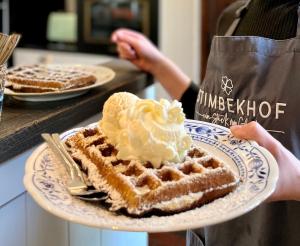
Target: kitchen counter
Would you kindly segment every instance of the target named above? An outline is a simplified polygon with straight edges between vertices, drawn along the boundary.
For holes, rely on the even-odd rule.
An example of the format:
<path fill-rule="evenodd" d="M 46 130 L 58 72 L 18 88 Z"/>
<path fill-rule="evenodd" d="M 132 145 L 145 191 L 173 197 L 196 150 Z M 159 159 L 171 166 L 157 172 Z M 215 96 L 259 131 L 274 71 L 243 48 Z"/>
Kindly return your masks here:
<path fill-rule="evenodd" d="M 40 134 L 44 132 L 61 132 L 88 118 L 93 115 L 101 112 L 103 104 L 108 97 L 113 93 L 119 91 L 125 91 L 137 93 L 153 83 L 152 77 L 138 70 L 132 65 L 125 61 L 116 59 L 102 65 L 112 68 L 116 73 L 116 77 L 111 81 L 99 87 L 93 89 L 81 96 L 70 99 L 48 102 L 35 102 L 19 101 L 5 95 L 2 117 L 0 124 L 0 163 L 1 163 L 21 153 L 42 141 Z"/>

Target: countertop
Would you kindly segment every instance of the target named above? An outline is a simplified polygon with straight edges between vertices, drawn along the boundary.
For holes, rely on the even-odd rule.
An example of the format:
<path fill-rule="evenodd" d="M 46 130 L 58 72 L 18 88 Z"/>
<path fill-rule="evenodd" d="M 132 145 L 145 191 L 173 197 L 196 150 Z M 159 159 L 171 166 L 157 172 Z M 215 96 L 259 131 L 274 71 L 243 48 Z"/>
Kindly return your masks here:
<path fill-rule="evenodd" d="M 119 91 L 125 91 L 137 93 L 153 83 L 152 77 L 138 70 L 132 65 L 125 61 L 116 59 L 102 65 L 112 68 L 116 73 L 116 77 L 111 81 L 101 86 L 91 90 L 86 94 L 70 99 L 48 102 L 33 102 L 19 101 L 9 96 L 5 96 L 2 114 L 2 118 L 0 122 L 0 163 L 5 161 L 42 142 L 41 133 L 46 132 L 61 132 L 92 116 L 102 111 L 103 102 L 113 93 Z"/>

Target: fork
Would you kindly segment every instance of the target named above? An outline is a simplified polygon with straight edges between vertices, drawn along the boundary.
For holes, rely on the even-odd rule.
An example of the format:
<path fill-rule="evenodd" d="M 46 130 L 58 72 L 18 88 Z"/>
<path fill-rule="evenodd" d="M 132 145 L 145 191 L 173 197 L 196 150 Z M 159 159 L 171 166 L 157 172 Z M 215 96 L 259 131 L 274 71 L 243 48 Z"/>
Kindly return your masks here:
<path fill-rule="evenodd" d="M 13 52 L 19 41 L 21 37 L 21 35 L 20 34 L 4 35 L 2 33 L 1 38 L 0 60 L 0 64 L 5 64 Z"/>
<path fill-rule="evenodd" d="M 69 175 L 70 175 L 70 180 L 67 185 L 67 189 L 70 194 L 78 197 L 83 200 L 94 201 L 98 201 L 107 199 L 107 194 L 98 190 L 94 189 L 89 189 L 89 187 L 86 183 L 83 176 L 81 171 L 77 164 L 66 150 L 67 146 L 60 140 L 59 134 L 55 133 L 51 135 L 47 133 L 43 133 L 42 136 L 47 143 L 51 150 L 58 156 L 65 166 Z"/>

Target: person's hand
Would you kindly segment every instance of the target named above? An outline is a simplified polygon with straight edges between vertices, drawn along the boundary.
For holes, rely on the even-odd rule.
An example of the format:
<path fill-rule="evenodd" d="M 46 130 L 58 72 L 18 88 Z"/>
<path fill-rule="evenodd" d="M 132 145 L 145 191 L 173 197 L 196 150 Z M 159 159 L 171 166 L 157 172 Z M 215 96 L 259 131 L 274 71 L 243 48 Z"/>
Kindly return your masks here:
<path fill-rule="evenodd" d="M 129 29 L 122 28 L 113 32 L 111 39 L 112 42 L 116 43 L 117 47 L 117 50 L 119 54 L 120 58 L 129 60 L 138 67 L 143 70 L 151 73 L 155 75 L 155 69 L 160 65 L 158 64 L 166 58 L 163 55 L 147 37 L 140 33 Z"/>
<path fill-rule="evenodd" d="M 116 43 L 118 51 L 120 58 L 127 59 L 142 70 L 151 73 L 162 85 L 170 95 L 174 99 L 180 99 L 185 90 L 187 89 L 191 82 L 191 80 L 177 65 L 159 51 L 151 41 L 141 33 L 131 30 L 122 28 L 117 30 L 112 34 L 111 38 L 112 42 Z"/>
<path fill-rule="evenodd" d="M 300 201 L 300 161 L 290 152 L 286 148 L 281 145 L 281 143 L 274 138 L 260 125 L 256 122 L 251 122 L 244 125 L 231 126 L 231 131 L 235 137 L 242 139 L 253 140 L 257 142 L 260 145 L 264 147 L 274 156 L 277 161 L 279 169 L 279 178 L 274 193 L 269 197 L 268 201 L 291 200 L 296 200 Z"/>

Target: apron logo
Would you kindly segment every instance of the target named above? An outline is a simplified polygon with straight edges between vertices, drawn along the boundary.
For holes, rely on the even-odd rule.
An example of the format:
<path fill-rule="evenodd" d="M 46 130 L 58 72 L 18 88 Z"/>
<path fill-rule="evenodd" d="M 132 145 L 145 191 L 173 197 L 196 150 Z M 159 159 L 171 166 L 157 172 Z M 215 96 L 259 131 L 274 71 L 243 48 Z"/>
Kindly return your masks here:
<path fill-rule="evenodd" d="M 221 89 L 229 96 L 231 93 L 233 88 L 233 84 L 231 79 L 230 79 L 226 76 L 222 76 Z"/>

